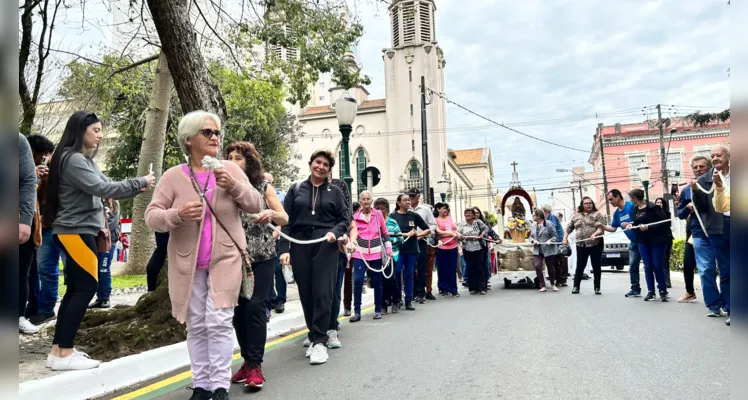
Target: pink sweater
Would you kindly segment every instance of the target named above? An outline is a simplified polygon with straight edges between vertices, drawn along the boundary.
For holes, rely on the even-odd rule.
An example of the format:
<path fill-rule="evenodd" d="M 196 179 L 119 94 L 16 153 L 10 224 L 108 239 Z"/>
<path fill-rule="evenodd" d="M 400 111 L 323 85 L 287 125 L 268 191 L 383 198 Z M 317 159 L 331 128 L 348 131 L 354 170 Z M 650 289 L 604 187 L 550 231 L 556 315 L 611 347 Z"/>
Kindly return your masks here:
<path fill-rule="evenodd" d="M 205 219 L 202 227 L 197 262 L 197 268 L 202 269 L 209 269 L 212 250 L 212 218 Z M 196 180 L 201 190 L 205 189 L 205 198 L 212 204 L 213 195 L 216 185 L 215 177 L 210 171 L 199 173 L 195 173 Z M 190 173 L 188 164 L 182 164 L 182 170 L 189 179 Z M 210 216 L 210 211 L 206 206 L 205 211 L 206 216 Z M 208 183 L 206 189 L 206 180 L 210 178 Z"/>
<path fill-rule="evenodd" d="M 184 324 L 196 266 L 201 235 L 205 219 L 199 223 L 181 220 L 178 215 L 179 208 L 186 203 L 201 200 L 180 165 L 167 170 L 157 184 L 151 201 L 145 213 L 146 226 L 158 232 L 170 232 L 170 238 L 167 249 L 168 261 L 168 283 L 173 315 L 179 322 Z M 230 232 L 231 237 L 217 224 L 214 216 L 211 215 L 212 229 L 212 248 L 209 268 L 211 288 L 216 308 L 221 309 L 237 306 L 241 279 L 241 255 L 232 242 L 232 238 L 246 251 L 246 240 L 239 216 L 239 209 L 249 213 L 257 213 L 261 210 L 262 196 L 251 186 L 242 170 L 232 162 L 222 161 L 223 167 L 237 180 L 237 184 L 230 192 L 219 187 L 214 188 L 211 205 L 218 217 Z"/>
<path fill-rule="evenodd" d="M 368 261 L 381 259 L 381 253 L 382 249 L 380 245 L 375 245 L 379 242 L 380 234 L 385 246 L 386 254 L 392 254 L 392 249 L 385 220 L 381 212 L 372 208 L 368 223 L 359 210 L 353 217 L 357 230 L 357 238 L 356 249 L 351 257 L 359 259 L 364 259 Z M 374 245 L 373 247 L 371 243 L 375 240 Z"/>

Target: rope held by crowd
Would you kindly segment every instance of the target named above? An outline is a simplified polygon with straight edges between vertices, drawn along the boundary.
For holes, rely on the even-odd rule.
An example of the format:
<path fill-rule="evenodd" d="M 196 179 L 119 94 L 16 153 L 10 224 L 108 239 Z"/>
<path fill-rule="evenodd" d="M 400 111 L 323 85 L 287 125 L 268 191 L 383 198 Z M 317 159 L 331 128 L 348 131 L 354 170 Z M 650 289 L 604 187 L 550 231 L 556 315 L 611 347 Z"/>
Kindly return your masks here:
<path fill-rule="evenodd" d="M 322 237 L 317 239 L 307 240 L 302 240 L 296 239 L 283 233 L 279 228 L 269 223 L 265 225 L 272 229 L 282 237 L 292 243 L 306 245 L 319 243 L 327 241 L 327 237 Z M 340 238 L 337 238 L 338 241 L 343 241 L 347 239 L 347 235 L 343 234 Z M 258 214 L 249 214 L 248 217 L 254 219 L 258 217 Z"/>

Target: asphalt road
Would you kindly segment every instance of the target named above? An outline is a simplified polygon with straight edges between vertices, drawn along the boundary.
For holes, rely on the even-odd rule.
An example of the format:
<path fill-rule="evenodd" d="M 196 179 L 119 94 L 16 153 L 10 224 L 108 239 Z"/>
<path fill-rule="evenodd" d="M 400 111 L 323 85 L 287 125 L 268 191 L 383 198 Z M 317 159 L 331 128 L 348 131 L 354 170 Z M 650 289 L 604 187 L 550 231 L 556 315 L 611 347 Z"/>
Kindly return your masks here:
<path fill-rule="evenodd" d="M 557 293 L 539 293 L 533 289 L 506 289 L 494 278 L 494 289 L 486 296 L 469 296 L 465 290 L 461 298 L 441 299 L 417 307 L 417 311 L 388 315 L 376 322 L 368 314 L 357 324 L 344 323 L 340 335 L 344 348 L 331 350 L 328 364 L 310 367 L 301 344 L 302 336 L 267 352 L 263 368 L 267 380 L 261 392 L 244 394 L 243 385 L 235 385 L 231 391 L 231 399 L 434 399 L 531 399 L 542 398 L 565 399 L 713 399 L 729 397 L 729 328 L 724 325 L 724 319 L 708 319 L 701 299 L 691 304 L 644 302 L 642 298 L 630 299 L 622 297 L 628 288 L 628 273 L 605 272 L 603 276 L 601 297 L 594 295 L 591 280 L 583 281 L 581 295 L 570 295 L 570 286 Z M 180 388 L 154 398 L 160 399 L 187 399 L 191 393 Z M 677 299 L 683 292 L 682 283 L 674 279 L 671 295 Z"/>

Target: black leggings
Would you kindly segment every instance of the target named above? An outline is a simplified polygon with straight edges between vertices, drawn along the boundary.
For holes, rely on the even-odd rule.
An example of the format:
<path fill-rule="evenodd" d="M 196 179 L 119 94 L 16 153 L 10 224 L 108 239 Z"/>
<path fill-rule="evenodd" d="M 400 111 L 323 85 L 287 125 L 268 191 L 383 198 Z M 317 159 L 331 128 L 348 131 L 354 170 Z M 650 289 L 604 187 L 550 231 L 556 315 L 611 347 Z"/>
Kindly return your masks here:
<path fill-rule="evenodd" d="M 463 251 L 463 256 L 465 260 L 467 270 L 469 291 L 484 291 L 487 289 L 486 270 L 486 253 L 483 249 L 475 251 Z"/>
<path fill-rule="evenodd" d="M 148 291 L 150 292 L 155 291 L 158 285 L 158 276 L 166 261 L 167 255 L 167 249 L 169 238 L 169 233 L 155 232 L 156 247 L 146 267 L 146 272 Z"/>
<path fill-rule="evenodd" d="M 601 280 L 601 259 L 604 245 L 602 242 L 598 244 L 590 247 L 576 246 L 576 257 L 577 264 L 574 279 L 574 287 L 579 289 L 588 258 L 590 258 L 594 279 L 594 288 L 600 288 Z"/>
<path fill-rule="evenodd" d="M 64 349 L 74 348 L 75 337 L 90 302 L 97 290 L 98 282 L 98 265 L 96 236 L 88 234 L 54 234 L 54 241 L 64 253 L 67 260 L 65 267 L 65 282 L 67 289 L 60 306 L 54 335 L 53 343 Z"/>
<path fill-rule="evenodd" d="M 267 333 L 267 318 L 265 306 L 269 292 L 274 280 L 275 258 L 258 262 L 252 264 L 254 275 L 254 288 L 251 300 L 240 296 L 238 305 L 235 309 L 233 322 L 242 356 L 247 363 L 253 366 L 258 366 L 262 364 Z"/>
<path fill-rule="evenodd" d="M 694 248 L 692 244 L 688 243 L 689 235 L 686 240 L 683 259 L 683 271 L 685 284 L 686 288 L 686 292 L 692 295 L 695 295 L 694 282 L 694 278 L 696 267 L 696 263 L 695 252 Z"/>
<path fill-rule="evenodd" d="M 33 231 L 32 227 L 32 234 L 28 241 L 19 246 L 19 317 L 24 317 L 26 313 L 26 308 L 31 288 L 29 280 L 29 275 L 32 264 L 36 262 L 36 249 L 34 248 Z"/>

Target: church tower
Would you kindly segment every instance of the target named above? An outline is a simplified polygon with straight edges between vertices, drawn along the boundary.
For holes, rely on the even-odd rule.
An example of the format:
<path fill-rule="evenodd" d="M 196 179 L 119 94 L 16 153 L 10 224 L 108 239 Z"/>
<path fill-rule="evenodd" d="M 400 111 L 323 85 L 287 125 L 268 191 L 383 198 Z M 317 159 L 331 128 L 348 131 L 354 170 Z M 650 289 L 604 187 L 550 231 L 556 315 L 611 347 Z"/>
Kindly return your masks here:
<path fill-rule="evenodd" d="M 442 50 L 437 44 L 435 26 L 436 7 L 433 0 L 394 0 L 389 8 L 391 36 L 391 47 L 382 50 L 385 67 L 386 105 L 389 159 L 388 172 L 388 187 L 409 189 L 413 186 L 423 189 L 423 178 L 421 122 L 421 76 L 425 78 L 425 87 L 440 93 L 444 93 L 444 68 L 446 64 Z M 426 110 L 430 188 L 446 173 L 447 157 L 445 102 L 439 97 L 426 92 Z"/>

